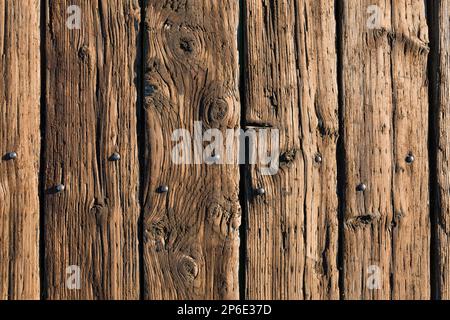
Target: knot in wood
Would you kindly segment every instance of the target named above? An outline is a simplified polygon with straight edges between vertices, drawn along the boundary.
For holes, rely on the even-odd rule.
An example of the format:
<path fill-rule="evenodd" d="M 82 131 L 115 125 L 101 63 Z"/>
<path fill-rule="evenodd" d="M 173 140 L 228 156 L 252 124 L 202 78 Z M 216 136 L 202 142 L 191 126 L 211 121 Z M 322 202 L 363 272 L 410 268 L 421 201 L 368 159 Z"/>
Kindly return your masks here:
<path fill-rule="evenodd" d="M 182 37 L 180 40 L 180 48 L 186 53 L 191 54 L 194 50 L 194 40 L 191 38 L 186 37 Z"/>
<path fill-rule="evenodd" d="M 208 109 L 208 117 L 209 123 L 219 125 L 223 123 L 227 117 L 228 111 L 228 106 L 226 102 L 224 100 L 220 99 L 216 99 L 211 102 L 211 103 Z"/>
<path fill-rule="evenodd" d="M 191 281 L 197 278 L 199 271 L 198 265 L 193 257 L 184 255 L 186 256 L 181 257 L 180 262 L 179 261 L 181 275 L 186 279 Z"/>
<path fill-rule="evenodd" d="M 78 53 L 78 57 L 79 57 L 81 61 L 86 62 L 90 61 L 89 60 L 89 56 L 90 54 L 88 46 L 84 45 L 79 49 Z"/>

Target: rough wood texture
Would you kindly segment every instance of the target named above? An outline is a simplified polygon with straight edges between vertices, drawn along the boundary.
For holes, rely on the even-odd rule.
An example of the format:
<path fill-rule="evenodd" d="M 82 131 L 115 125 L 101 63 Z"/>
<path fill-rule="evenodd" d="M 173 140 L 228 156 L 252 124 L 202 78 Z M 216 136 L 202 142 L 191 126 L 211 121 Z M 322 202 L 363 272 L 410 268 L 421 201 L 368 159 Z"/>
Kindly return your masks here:
<path fill-rule="evenodd" d="M 424 2 L 418 0 L 394 1 L 342 1 L 342 11 L 337 15 L 343 17 L 341 46 L 343 67 L 342 79 L 343 109 L 346 177 L 343 252 L 343 297 L 349 299 L 426 299 L 430 297 L 429 247 L 430 227 L 429 220 L 427 130 L 428 126 L 428 96 L 426 71 L 428 47 L 428 33 L 425 15 Z M 372 29 L 368 25 L 370 14 L 367 8 L 374 5 L 379 6 L 381 14 L 380 23 Z M 411 153 L 416 161 L 408 165 L 405 158 Z M 356 191 L 361 182 L 367 186 L 366 191 Z M 379 270 L 379 285 L 372 276 L 376 276 Z"/>
<path fill-rule="evenodd" d="M 248 124 L 262 127 L 269 126 L 280 130 L 280 171 L 274 176 L 263 176 L 258 165 L 253 167 L 250 173 L 250 184 L 247 189 L 248 207 L 246 280 L 246 299 L 339 299 L 337 262 L 338 218 L 336 184 L 337 175 L 336 162 L 336 144 L 338 133 L 338 103 L 336 65 L 334 5 L 328 1 L 248 0 L 246 4 L 246 63 L 244 73 L 246 77 L 246 120 Z M 252 189 L 263 187 L 267 193 L 262 197 L 253 196 Z"/>
<path fill-rule="evenodd" d="M 40 41 L 39 36 L 40 14 L 40 5 L 38 0 L 0 0 L 0 45 L 2 52 L 0 59 L 1 72 L 0 87 L 0 158 L 0 300 L 9 299 L 39 299 L 39 216 L 38 182 L 40 141 L 39 121 L 40 77 Z M 5 157 L 8 152 L 16 152 L 18 156 L 14 161 Z"/>
<path fill-rule="evenodd" d="M 147 0 L 145 8 L 145 74 L 144 78 L 145 138 L 145 164 L 147 169 L 144 188 L 144 296 L 148 299 L 221 299 L 238 298 L 238 266 L 240 211 L 238 195 L 239 191 L 239 171 L 237 165 L 177 165 L 172 162 L 171 151 L 175 144 L 171 139 L 174 129 L 186 129 L 194 135 L 194 121 L 203 121 L 203 129 L 216 128 L 239 128 L 240 109 L 238 91 L 237 29 L 238 25 L 238 2 L 234 0 L 215 1 L 205 0 L 180 1 L 164 0 Z M 158 193 L 157 188 L 165 184 L 170 188 L 168 193 Z"/>
<path fill-rule="evenodd" d="M 47 1 L 46 39 L 47 73 L 46 99 L 45 158 L 45 276 L 46 295 L 50 299 L 133 299 L 139 298 L 138 233 L 139 206 L 138 199 L 138 167 L 136 124 L 137 87 L 136 70 L 138 45 L 137 40 L 140 12 L 137 0 L 112 0 L 62 1 Z M 81 30 L 66 28 L 67 9 L 71 5 L 78 5 L 81 9 Z M 81 274 L 80 290 L 67 289 L 66 281 L 70 274 L 66 274 L 66 268 L 72 265 L 79 265 Z M 117 162 L 107 160 L 115 152 L 120 152 L 121 160 Z M 55 186 L 61 183 L 66 187 L 65 192 L 55 193 Z"/>
<path fill-rule="evenodd" d="M 437 218 L 437 235 L 438 245 L 436 249 L 439 259 L 437 266 L 438 279 L 436 283 L 438 298 L 446 299 L 450 299 L 450 196 L 450 139 L 449 135 L 450 121 L 450 1 L 448 0 L 432 1 L 433 19 L 435 34 L 436 56 L 433 57 L 433 63 L 437 65 L 435 76 L 437 81 L 437 90 L 436 94 L 437 110 L 437 129 L 438 137 L 437 160 L 437 175 L 439 206 L 439 210 Z"/>

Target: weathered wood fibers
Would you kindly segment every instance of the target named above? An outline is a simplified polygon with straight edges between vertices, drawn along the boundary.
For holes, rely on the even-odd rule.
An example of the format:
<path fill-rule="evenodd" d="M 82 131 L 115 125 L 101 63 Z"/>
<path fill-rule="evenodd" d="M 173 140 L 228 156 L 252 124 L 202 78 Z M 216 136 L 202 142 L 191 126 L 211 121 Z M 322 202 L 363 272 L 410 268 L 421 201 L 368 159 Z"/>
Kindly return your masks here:
<path fill-rule="evenodd" d="M 171 158 L 171 151 L 176 143 L 171 141 L 173 130 L 182 128 L 194 135 L 194 121 L 203 121 L 203 130 L 211 128 L 239 128 L 240 109 L 238 91 L 237 31 L 238 25 L 238 2 L 234 0 L 215 1 L 205 0 L 182 1 L 163 0 L 147 0 L 145 8 L 145 89 L 145 163 L 147 168 L 144 189 L 144 296 L 148 299 L 221 299 L 238 298 L 238 268 L 240 209 L 238 196 L 239 188 L 239 171 L 237 165 L 175 165 Z M 158 193 L 157 188 L 166 184 L 170 190 L 166 193 Z"/>
<path fill-rule="evenodd" d="M 39 299 L 39 210 L 38 187 L 40 141 L 39 119 L 40 79 L 40 40 L 39 36 L 40 14 L 40 5 L 38 0 L 0 0 L 0 46 L 3 50 L 0 59 L 1 72 L 0 87 L 1 102 L 0 107 L 0 162 L 0 300 L 9 299 Z M 4 156 L 9 152 L 16 152 L 18 156 L 14 161 Z"/>
<path fill-rule="evenodd" d="M 433 76 L 437 77 L 437 93 L 438 110 L 437 114 L 438 118 L 438 136 L 437 161 L 437 174 L 439 205 L 439 212 L 437 222 L 437 233 L 438 245 L 437 247 L 439 259 L 438 264 L 438 277 L 437 281 L 438 297 L 445 299 L 450 299 L 450 193 L 450 139 L 449 135 L 450 121 L 450 12 L 450 1 L 446 0 L 432 1 L 432 11 L 437 14 L 433 16 L 433 23 L 437 32 L 436 46 L 437 54 L 434 61 L 438 66 L 437 73 Z"/>
<path fill-rule="evenodd" d="M 139 205 L 138 200 L 138 166 L 136 120 L 137 95 L 136 74 L 140 9 L 137 0 L 47 1 L 46 50 L 47 57 L 45 179 L 45 283 L 47 298 L 52 299 L 135 299 L 139 297 L 138 234 Z M 81 9 L 81 30 L 66 28 L 67 9 L 71 5 L 78 5 Z M 71 275 L 66 273 L 66 268 L 72 265 L 80 266 L 81 284 L 80 290 L 69 290 L 66 286 L 66 280 Z M 55 193 L 54 186 L 62 182 L 66 188 L 65 192 Z M 115 152 L 120 152 L 121 160 L 117 162 L 107 160 Z"/>
<path fill-rule="evenodd" d="M 280 171 L 274 176 L 263 176 L 258 165 L 252 167 L 248 197 L 247 253 L 246 278 L 246 299 L 339 299 L 338 286 L 337 253 L 338 230 L 336 148 L 338 129 L 338 111 L 335 38 L 336 29 L 333 3 L 329 1 L 248 0 L 246 4 L 246 64 L 245 71 L 246 111 L 246 123 L 258 126 L 269 125 L 280 130 Z M 250 189 L 262 187 L 267 191 L 263 197 L 253 196 Z"/>
<path fill-rule="evenodd" d="M 342 1 L 342 11 L 337 15 L 343 17 L 342 35 L 343 99 L 344 134 L 346 175 L 343 253 L 343 297 L 349 299 L 426 299 L 430 297 L 429 247 L 430 228 L 429 217 L 427 132 L 428 126 L 428 96 L 426 71 L 428 47 L 428 34 L 423 1 L 411 0 L 407 1 Z M 380 24 L 369 29 L 371 13 L 368 6 L 380 7 Z M 368 188 L 363 192 L 356 189 L 362 182 Z M 409 165 L 406 160 L 410 153 L 416 160 Z"/>

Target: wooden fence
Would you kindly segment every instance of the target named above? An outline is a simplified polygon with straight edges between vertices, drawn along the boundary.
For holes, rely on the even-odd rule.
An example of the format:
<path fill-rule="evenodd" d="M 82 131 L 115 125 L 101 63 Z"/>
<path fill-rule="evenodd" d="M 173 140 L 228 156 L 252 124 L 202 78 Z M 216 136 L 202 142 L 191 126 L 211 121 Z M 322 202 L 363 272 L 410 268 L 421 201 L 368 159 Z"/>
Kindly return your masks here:
<path fill-rule="evenodd" d="M 37 0 L 0 0 L 0 65 L 2 69 L 0 93 L 0 299 L 450 299 L 450 9 L 450 0 Z M 183 129 L 193 133 L 200 120 L 202 129 L 279 129 L 280 146 L 279 169 L 275 175 L 262 175 L 261 165 L 175 164 L 171 156 L 174 130 Z"/>

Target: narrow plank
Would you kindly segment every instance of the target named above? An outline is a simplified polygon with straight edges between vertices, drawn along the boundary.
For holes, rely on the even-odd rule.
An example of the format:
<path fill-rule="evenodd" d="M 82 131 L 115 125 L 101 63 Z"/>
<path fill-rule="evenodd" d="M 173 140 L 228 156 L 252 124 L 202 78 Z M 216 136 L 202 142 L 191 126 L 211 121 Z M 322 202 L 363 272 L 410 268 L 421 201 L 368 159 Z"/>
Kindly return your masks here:
<path fill-rule="evenodd" d="M 429 214 L 427 133 L 428 125 L 428 101 L 427 78 L 428 33 L 423 1 L 342 1 L 342 20 L 343 104 L 346 178 L 343 253 L 343 296 L 348 299 L 426 299 L 430 297 L 429 270 L 430 221 Z M 408 164 L 409 156 L 414 156 L 414 162 Z M 361 184 L 365 185 L 365 191 L 361 191 Z"/>
<path fill-rule="evenodd" d="M 438 137 L 437 160 L 437 178 L 438 188 L 439 210 L 437 218 L 437 235 L 438 245 L 436 249 L 439 253 L 439 258 L 437 271 L 438 275 L 437 282 L 438 297 L 446 300 L 450 299 L 450 201 L 450 175 L 449 171 L 450 165 L 450 138 L 448 134 L 448 129 L 450 126 L 450 40 L 450 1 L 446 0 L 432 1 L 431 3 L 433 14 L 433 24 L 436 29 L 436 56 L 434 57 L 434 62 L 437 66 L 435 77 L 437 81 L 436 93 L 437 108 L 437 129 Z"/>
<path fill-rule="evenodd" d="M 0 0 L 0 45 L 2 52 L 0 63 L 2 76 L 0 80 L 0 159 L 0 300 L 11 299 L 39 299 L 39 210 L 38 183 L 40 142 L 40 36 L 39 32 L 40 18 L 40 4 L 38 0 L 15 1 L 11 0 Z M 17 158 L 13 160 L 6 155 L 11 152 L 17 153 Z"/>
<path fill-rule="evenodd" d="M 47 71 L 46 104 L 45 222 L 45 290 L 48 299 L 137 299 L 139 295 L 138 222 L 140 212 L 138 198 L 138 159 L 136 126 L 137 84 L 135 68 L 139 65 L 137 39 L 140 16 L 140 9 L 137 0 L 108 0 L 47 1 L 46 38 Z M 66 26 L 68 18 L 75 18 L 76 10 L 67 13 L 68 7 L 74 5 L 79 6 L 81 14 L 81 29 L 71 29 Z M 110 157 L 116 152 L 120 154 L 121 161 L 111 161 Z M 80 279 L 78 290 L 76 267 L 68 270 L 69 266 L 78 266 Z M 59 184 L 64 184 L 65 190 L 59 193 L 55 188 Z"/>
<path fill-rule="evenodd" d="M 202 121 L 202 131 L 217 127 L 224 135 L 224 130 L 239 128 L 240 109 L 238 89 L 238 55 L 237 48 L 238 2 L 234 0 L 215 1 L 205 0 L 179 1 L 162 0 L 147 0 L 145 8 L 145 23 L 146 27 L 144 57 L 146 67 L 144 80 L 145 102 L 145 162 L 147 175 L 144 180 L 144 296 L 148 299 L 237 299 L 239 294 L 238 275 L 240 209 L 238 196 L 239 190 L 239 170 L 237 165 L 175 164 L 172 160 L 171 151 L 177 143 L 172 141 L 172 133 L 177 129 L 187 129 L 193 138 L 195 121 Z M 158 190 L 160 186 L 168 186 L 168 193 Z"/>
<path fill-rule="evenodd" d="M 259 165 L 252 166 L 247 187 L 248 213 L 247 229 L 246 296 L 249 299 L 339 299 L 337 259 L 338 229 L 336 146 L 338 134 L 338 105 L 335 37 L 336 29 L 333 3 L 325 0 L 315 1 L 309 0 L 289 1 L 247 0 L 246 5 L 246 67 L 244 72 L 246 89 L 246 123 L 261 127 L 269 126 L 280 131 L 280 169 L 276 175 L 263 175 Z M 255 196 L 253 190 L 264 187 L 266 193 L 262 196 Z"/>

